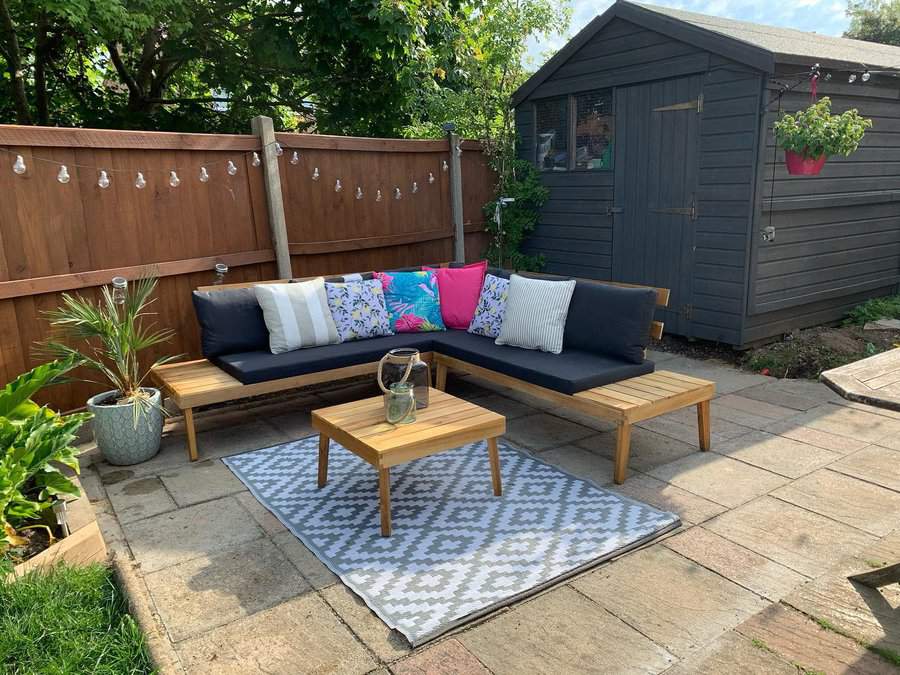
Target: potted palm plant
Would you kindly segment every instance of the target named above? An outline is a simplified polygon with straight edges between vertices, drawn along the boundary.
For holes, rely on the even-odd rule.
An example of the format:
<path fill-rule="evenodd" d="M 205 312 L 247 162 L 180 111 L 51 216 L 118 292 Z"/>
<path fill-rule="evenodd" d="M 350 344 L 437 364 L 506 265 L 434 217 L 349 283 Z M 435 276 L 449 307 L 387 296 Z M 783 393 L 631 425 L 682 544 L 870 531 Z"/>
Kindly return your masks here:
<path fill-rule="evenodd" d="M 93 415 L 93 430 L 98 447 L 107 462 L 118 465 L 135 464 L 152 458 L 159 451 L 164 415 L 160 390 L 143 385 L 152 367 L 174 360 L 178 356 L 162 356 L 148 366 L 141 357 L 141 352 L 170 340 L 174 332 L 168 329 L 153 330 L 153 325 L 144 325 L 157 283 L 157 279 L 148 277 L 132 282 L 129 287 L 122 279 L 113 280 L 116 287 L 104 286 L 99 301 L 63 294 L 61 307 L 46 314 L 57 334 L 44 344 L 46 351 L 61 357 L 76 355 L 82 360 L 83 365 L 100 373 L 113 389 L 94 396 L 87 401 L 87 408 Z M 82 347 L 71 346 L 75 342 L 82 342 Z"/>
<path fill-rule="evenodd" d="M 789 175 L 818 175 L 829 156 L 836 155 L 848 156 L 856 151 L 867 129 L 872 126 L 872 121 L 861 117 L 856 109 L 850 109 L 839 115 L 831 114 L 831 101 L 827 96 L 795 114 L 784 114 L 774 123 L 773 127 L 777 144 L 785 150 L 785 162 Z"/>

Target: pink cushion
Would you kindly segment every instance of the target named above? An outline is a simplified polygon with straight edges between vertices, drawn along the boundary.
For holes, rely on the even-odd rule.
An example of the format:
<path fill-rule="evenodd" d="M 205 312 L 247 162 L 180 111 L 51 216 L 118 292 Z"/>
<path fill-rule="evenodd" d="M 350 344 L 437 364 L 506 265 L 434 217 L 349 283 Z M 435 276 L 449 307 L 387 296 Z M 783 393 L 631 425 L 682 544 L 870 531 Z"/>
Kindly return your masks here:
<path fill-rule="evenodd" d="M 432 270 L 437 277 L 440 300 L 441 315 L 445 325 L 449 329 L 467 330 L 473 318 L 477 306 L 488 262 L 484 260 L 461 268 L 436 268 L 422 267 L 426 270 Z"/>

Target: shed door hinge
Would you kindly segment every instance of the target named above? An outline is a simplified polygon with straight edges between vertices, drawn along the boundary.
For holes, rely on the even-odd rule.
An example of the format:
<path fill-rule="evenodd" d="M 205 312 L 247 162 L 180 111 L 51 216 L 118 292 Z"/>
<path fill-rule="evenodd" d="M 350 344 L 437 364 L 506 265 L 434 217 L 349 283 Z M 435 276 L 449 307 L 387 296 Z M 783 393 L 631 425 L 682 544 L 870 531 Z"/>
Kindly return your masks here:
<path fill-rule="evenodd" d="M 697 99 L 679 103 L 653 108 L 653 112 L 665 112 L 685 110 L 694 110 L 698 113 L 703 113 L 703 96 L 701 92 Z"/>

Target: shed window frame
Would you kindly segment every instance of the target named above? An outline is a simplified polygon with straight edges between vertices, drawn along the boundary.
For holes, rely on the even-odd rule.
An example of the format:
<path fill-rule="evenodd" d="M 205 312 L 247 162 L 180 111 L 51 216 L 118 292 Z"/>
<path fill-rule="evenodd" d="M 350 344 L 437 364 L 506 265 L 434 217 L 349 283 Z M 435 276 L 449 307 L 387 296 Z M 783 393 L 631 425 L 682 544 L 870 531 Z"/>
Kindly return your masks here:
<path fill-rule="evenodd" d="M 576 156 L 576 149 L 575 142 L 577 134 L 576 124 L 577 120 L 577 97 L 597 92 L 608 92 L 610 97 L 610 104 L 613 118 L 615 118 L 616 93 L 617 87 L 602 87 L 560 96 L 546 97 L 532 101 L 533 134 L 532 143 L 533 151 L 531 160 L 535 167 L 542 173 L 559 173 L 563 172 L 586 173 L 593 173 L 612 172 L 615 168 L 615 126 L 613 126 L 612 137 L 612 160 L 609 167 L 601 168 L 584 168 L 575 166 Z M 540 103 L 561 100 L 566 100 L 567 140 L 567 160 L 565 168 L 549 169 L 542 169 L 538 163 L 538 119 L 537 108 Z"/>

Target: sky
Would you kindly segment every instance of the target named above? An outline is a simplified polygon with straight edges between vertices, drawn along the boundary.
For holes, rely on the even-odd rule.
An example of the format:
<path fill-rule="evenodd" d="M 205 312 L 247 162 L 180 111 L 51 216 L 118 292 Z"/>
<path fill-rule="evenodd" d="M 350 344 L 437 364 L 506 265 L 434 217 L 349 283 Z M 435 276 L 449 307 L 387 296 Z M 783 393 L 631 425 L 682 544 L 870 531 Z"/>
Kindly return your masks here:
<path fill-rule="evenodd" d="M 651 0 L 653 4 L 713 15 L 816 32 L 829 35 L 841 35 L 848 26 L 849 20 L 845 13 L 846 2 L 841 0 Z M 602 13 L 612 4 L 611 0 L 568 0 L 573 11 L 569 34 L 540 42 L 532 39 L 528 52 L 529 65 L 537 67 L 542 64 L 548 55 L 561 47 L 593 18 Z"/>

